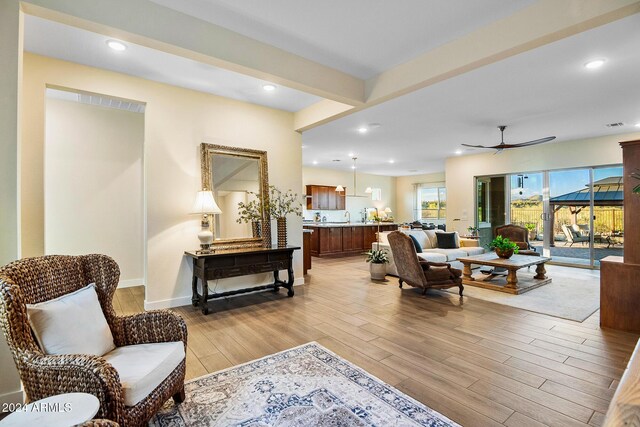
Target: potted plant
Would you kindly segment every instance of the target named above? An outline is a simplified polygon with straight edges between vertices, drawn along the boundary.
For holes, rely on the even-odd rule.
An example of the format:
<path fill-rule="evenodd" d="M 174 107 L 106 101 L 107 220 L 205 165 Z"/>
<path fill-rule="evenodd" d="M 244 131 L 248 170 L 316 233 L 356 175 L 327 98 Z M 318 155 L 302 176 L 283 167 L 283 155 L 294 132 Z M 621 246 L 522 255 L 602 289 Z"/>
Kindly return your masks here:
<path fill-rule="evenodd" d="M 389 261 L 386 250 L 377 249 L 373 249 L 366 252 L 367 257 L 365 262 L 368 262 L 370 266 L 370 274 L 372 280 L 385 280 L 386 270 L 385 264 L 390 262 Z"/>
<path fill-rule="evenodd" d="M 467 226 L 467 230 L 470 236 L 477 236 L 478 230 L 478 228 L 473 226 L 469 226 L 468 228 Z"/>
<path fill-rule="evenodd" d="M 285 192 L 283 192 L 274 186 L 269 186 L 269 200 L 267 204 L 267 210 L 271 218 L 275 218 L 277 222 L 277 231 L 278 241 L 277 243 L 279 247 L 286 247 L 287 241 L 286 216 L 292 214 L 298 216 L 302 216 L 302 204 L 297 193 L 293 193 L 290 189 Z"/>
<path fill-rule="evenodd" d="M 262 208 L 256 193 L 250 192 L 246 192 L 252 195 L 256 196 L 256 198 L 246 203 L 242 202 L 238 202 L 238 212 L 239 216 L 236 220 L 237 223 L 251 223 L 252 227 L 252 233 L 253 237 L 262 237 L 262 230 L 261 226 L 262 216 Z"/>
<path fill-rule="evenodd" d="M 525 223 L 524 227 L 528 230 L 529 234 L 529 240 L 535 240 L 537 236 L 536 230 L 537 228 L 537 224 L 535 223 Z"/>
<path fill-rule="evenodd" d="M 490 243 L 490 249 L 494 249 L 497 255 L 501 258 L 508 259 L 514 254 L 516 254 L 520 251 L 518 245 L 507 238 L 503 238 L 500 234 Z"/>

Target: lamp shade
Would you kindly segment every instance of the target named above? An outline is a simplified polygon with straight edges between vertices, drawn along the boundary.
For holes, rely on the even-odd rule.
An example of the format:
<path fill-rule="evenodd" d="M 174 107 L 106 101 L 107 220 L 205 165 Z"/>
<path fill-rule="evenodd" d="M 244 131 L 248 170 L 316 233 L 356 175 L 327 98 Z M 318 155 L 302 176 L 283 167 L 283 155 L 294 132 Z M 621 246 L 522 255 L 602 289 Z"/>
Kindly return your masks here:
<path fill-rule="evenodd" d="M 338 192 L 342 192 L 344 191 L 344 187 L 342 185 L 338 185 L 337 187 L 336 185 L 335 191 Z"/>
<path fill-rule="evenodd" d="M 371 194 L 373 190 L 372 189 L 371 187 L 366 187 L 365 192 L 367 194 Z"/>
<path fill-rule="evenodd" d="M 385 213 L 392 213 L 392 210 L 388 207 L 387 206 L 384 210 Z"/>
<path fill-rule="evenodd" d="M 197 193 L 195 202 L 192 209 L 192 214 L 221 214 L 222 212 L 218 206 L 215 200 L 211 191 L 198 191 Z"/>

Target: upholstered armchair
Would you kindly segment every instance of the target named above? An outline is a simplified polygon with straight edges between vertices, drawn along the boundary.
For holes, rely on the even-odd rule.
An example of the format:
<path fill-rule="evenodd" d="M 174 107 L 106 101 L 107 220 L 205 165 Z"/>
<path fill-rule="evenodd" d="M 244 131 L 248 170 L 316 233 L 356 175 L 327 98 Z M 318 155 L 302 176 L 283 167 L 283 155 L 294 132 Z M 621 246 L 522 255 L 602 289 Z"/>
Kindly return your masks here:
<path fill-rule="evenodd" d="M 116 262 L 108 256 L 102 255 L 68 256 L 53 255 L 19 260 L 0 268 L 0 323 L 19 373 L 28 401 L 34 401 L 53 395 L 74 392 L 84 392 L 92 394 L 100 400 L 100 408 L 96 417 L 115 421 L 121 426 L 143 426 L 170 397 L 180 403 L 184 398 L 185 359 L 182 355 L 186 351 L 187 331 L 185 323 L 180 316 L 169 311 L 160 310 L 125 316 L 116 316 L 111 302 L 118 283 L 120 273 Z M 34 338 L 27 315 L 27 304 L 34 304 L 55 299 L 78 290 L 94 282 L 98 300 L 112 334 L 116 349 L 135 348 L 137 344 L 165 343 L 157 346 L 149 345 L 143 346 L 149 354 L 160 346 L 171 346 L 180 353 L 169 366 L 176 366 L 168 375 L 157 378 L 155 382 L 148 381 L 149 377 L 139 379 L 151 391 L 141 395 L 138 402 L 130 406 L 125 405 L 132 394 L 126 395 L 125 391 L 130 389 L 132 380 L 121 383 L 121 376 L 113 365 L 107 362 L 108 354 L 101 356 L 81 354 L 45 354 Z M 126 362 L 134 364 L 134 376 L 144 369 L 135 368 L 154 363 L 149 358 L 138 357 Z"/>
<path fill-rule="evenodd" d="M 461 273 L 459 269 L 452 268 L 449 263 L 441 263 L 419 260 L 414 244 L 409 236 L 399 231 L 395 231 L 388 234 L 388 239 L 398 272 L 399 282 L 399 287 L 402 288 L 404 282 L 414 287 L 419 287 L 423 289 L 423 295 L 426 294 L 427 289 L 431 288 L 442 289 L 442 288 L 459 287 L 459 295 L 462 296 L 464 288 L 462 284 Z"/>
<path fill-rule="evenodd" d="M 535 251 L 530 244 L 529 239 L 529 231 L 524 227 L 512 224 L 508 224 L 501 226 L 497 226 L 494 231 L 494 237 L 501 235 L 502 237 L 507 238 L 518 245 L 519 249 L 518 255 L 525 255 L 540 256 L 541 254 Z"/>

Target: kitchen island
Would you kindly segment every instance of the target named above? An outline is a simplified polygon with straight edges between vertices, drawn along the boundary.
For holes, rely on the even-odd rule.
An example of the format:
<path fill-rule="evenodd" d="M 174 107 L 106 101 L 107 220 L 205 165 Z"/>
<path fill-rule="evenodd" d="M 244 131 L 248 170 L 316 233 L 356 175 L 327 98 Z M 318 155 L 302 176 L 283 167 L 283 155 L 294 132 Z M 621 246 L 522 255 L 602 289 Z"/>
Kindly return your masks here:
<path fill-rule="evenodd" d="M 336 257 L 356 255 L 368 251 L 373 243 L 377 240 L 376 235 L 378 231 L 378 223 L 373 222 L 367 223 L 362 223 L 348 222 L 342 223 L 320 222 L 315 222 L 311 223 L 304 223 L 302 228 L 315 230 L 311 236 L 310 251 L 312 256 L 321 257 Z M 380 222 L 379 226 L 380 232 L 397 230 L 398 224 L 394 223 Z"/>

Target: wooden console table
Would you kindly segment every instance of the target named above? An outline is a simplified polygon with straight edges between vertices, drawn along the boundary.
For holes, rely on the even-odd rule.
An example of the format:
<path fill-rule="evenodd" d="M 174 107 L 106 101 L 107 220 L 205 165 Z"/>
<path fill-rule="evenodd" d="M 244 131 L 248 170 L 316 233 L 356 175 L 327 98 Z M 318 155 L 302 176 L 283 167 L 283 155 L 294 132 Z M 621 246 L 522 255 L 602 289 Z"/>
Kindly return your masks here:
<path fill-rule="evenodd" d="M 293 252 L 301 247 L 288 246 L 283 248 L 264 248 L 260 247 L 252 248 L 217 250 L 213 253 L 204 254 L 186 250 L 185 255 L 193 259 L 192 298 L 192 306 L 199 306 L 205 316 L 209 312 L 207 300 L 213 299 L 260 290 L 271 289 L 277 292 L 281 286 L 287 289 L 289 298 L 294 296 L 293 285 L 294 281 L 293 262 Z M 248 288 L 209 294 L 208 281 L 232 277 L 263 273 L 273 272 L 274 280 L 273 284 L 255 286 Z M 279 279 L 279 270 L 287 270 L 288 274 L 287 282 Z M 201 279 L 202 289 L 202 295 L 197 292 L 197 280 Z"/>

